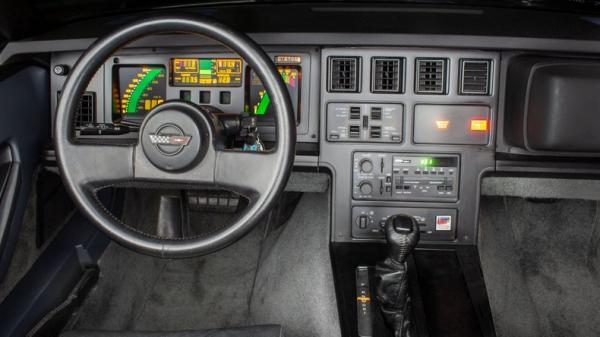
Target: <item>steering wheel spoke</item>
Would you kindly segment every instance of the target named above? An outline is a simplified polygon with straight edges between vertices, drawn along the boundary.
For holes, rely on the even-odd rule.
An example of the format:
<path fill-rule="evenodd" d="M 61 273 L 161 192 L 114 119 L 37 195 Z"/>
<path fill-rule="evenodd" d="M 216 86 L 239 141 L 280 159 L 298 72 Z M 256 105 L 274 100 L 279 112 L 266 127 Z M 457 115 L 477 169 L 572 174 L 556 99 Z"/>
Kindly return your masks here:
<path fill-rule="evenodd" d="M 265 193 L 274 181 L 274 174 L 279 157 L 278 153 L 273 151 L 265 152 L 220 151 L 217 152 L 215 167 L 215 183 L 220 186 L 247 196 L 252 198 L 256 198 Z"/>
<path fill-rule="evenodd" d="M 66 150 L 69 151 L 69 158 L 77 158 L 77 160 L 70 160 L 68 164 L 70 172 L 77 180 L 81 186 L 97 188 L 106 185 L 134 180 L 133 162 L 134 148 L 132 145 L 126 146 L 102 144 L 76 144 L 70 143 Z"/>

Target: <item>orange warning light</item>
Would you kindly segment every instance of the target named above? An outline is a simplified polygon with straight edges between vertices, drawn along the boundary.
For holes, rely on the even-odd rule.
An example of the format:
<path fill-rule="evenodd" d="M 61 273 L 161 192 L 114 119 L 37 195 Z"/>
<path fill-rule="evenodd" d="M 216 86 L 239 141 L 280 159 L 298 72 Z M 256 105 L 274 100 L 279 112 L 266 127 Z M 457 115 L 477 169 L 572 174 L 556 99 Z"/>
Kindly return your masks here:
<path fill-rule="evenodd" d="M 479 119 L 475 119 L 470 121 L 470 130 L 473 131 L 488 131 L 488 121 L 484 119 L 484 120 Z"/>
<path fill-rule="evenodd" d="M 447 129 L 449 125 L 449 120 L 437 120 L 436 123 L 437 128 L 440 129 Z"/>

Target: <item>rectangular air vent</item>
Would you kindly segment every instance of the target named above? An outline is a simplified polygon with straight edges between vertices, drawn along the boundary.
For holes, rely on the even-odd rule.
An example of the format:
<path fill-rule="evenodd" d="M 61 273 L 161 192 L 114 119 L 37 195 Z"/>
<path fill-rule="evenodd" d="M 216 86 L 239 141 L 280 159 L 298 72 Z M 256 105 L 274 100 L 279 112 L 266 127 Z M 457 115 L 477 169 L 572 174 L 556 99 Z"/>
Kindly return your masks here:
<path fill-rule="evenodd" d="M 459 94 L 464 95 L 490 95 L 490 82 L 491 60 L 461 60 L 460 63 L 461 75 L 460 79 Z"/>
<path fill-rule="evenodd" d="M 373 57 L 371 61 L 371 91 L 374 93 L 399 93 L 403 91 L 402 85 L 403 79 L 403 59 L 399 58 L 379 57 Z"/>
<path fill-rule="evenodd" d="M 446 81 L 447 59 L 440 59 L 418 58 L 416 61 L 415 83 L 416 82 L 415 90 L 417 94 L 446 94 Z"/>
<path fill-rule="evenodd" d="M 328 92 L 360 92 L 360 70 L 361 66 L 359 57 L 329 57 L 328 62 Z"/>
<path fill-rule="evenodd" d="M 75 115 L 74 124 L 76 128 L 80 128 L 92 123 L 96 123 L 96 96 L 95 92 L 85 92 L 81 97 L 78 109 Z"/>

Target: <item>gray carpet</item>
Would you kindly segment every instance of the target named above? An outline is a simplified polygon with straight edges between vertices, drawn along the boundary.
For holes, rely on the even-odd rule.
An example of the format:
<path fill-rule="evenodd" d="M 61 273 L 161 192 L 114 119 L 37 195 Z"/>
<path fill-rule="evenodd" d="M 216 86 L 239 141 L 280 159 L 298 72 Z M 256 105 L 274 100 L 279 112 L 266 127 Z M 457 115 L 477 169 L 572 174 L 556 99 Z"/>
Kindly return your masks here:
<path fill-rule="evenodd" d="M 144 256 L 130 251 L 113 243 L 108 247 L 100 262 L 101 274 L 98 284 L 84 304 L 74 328 L 79 329 L 104 330 L 156 330 L 160 331 L 206 329 L 247 325 L 249 317 L 249 300 L 258 260 L 262 232 L 260 226 L 241 240 L 223 250 L 205 257 L 181 260 L 166 260 Z"/>
<path fill-rule="evenodd" d="M 524 336 L 563 337 L 574 336 L 579 337 L 600 336 L 600 259 L 598 255 L 600 240 L 600 206 L 596 201 L 574 200 L 555 200 L 533 201 L 519 198 L 484 197 L 481 202 L 479 247 L 484 275 L 498 337 L 519 337 Z"/>
<path fill-rule="evenodd" d="M 264 245 L 251 303 L 251 313 L 254 324 L 280 324 L 284 326 L 286 337 L 330 336 L 335 337 L 341 335 L 333 280 L 332 267 L 329 251 L 330 229 L 328 198 L 326 193 L 304 195 L 286 225 L 270 235 Z"/>
<path fill-rule="evenodd" d="M 167 331 L 196 330 L 262 324 L 276 324 L 284 327 L 286 337 L 340 336 L 340 331 L 329 249 L 329 213 L 327 193 L 305 193 L 290 218 L 283 226 L 274 226 L 276 230 L 264 237 L 265 229 L 262 224 L 241 240 L 223 250 L 205 257 L 182 260 L 164 260 L 143 256 L 129 251 L 115 244 L 111 244 L 100 261 L 101 274 L 98 284 L 83 305 L 70 329 L 85 330 L 132 330 Z"/>

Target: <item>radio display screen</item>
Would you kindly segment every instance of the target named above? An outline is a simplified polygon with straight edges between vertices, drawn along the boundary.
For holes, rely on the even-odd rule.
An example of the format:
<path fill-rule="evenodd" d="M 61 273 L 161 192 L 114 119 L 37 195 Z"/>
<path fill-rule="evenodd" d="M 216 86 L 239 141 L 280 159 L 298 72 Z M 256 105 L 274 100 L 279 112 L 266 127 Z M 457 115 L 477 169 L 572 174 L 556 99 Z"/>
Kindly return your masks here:
<path fill-rule="evenodd" d="M 123 119 L 140 117 L 144 115 L 154 107 L 164 102 L 166 98 L 166 70 L 164 66 L 160 65 L 116 65 L 113 67 L 112 86 L 112 103 L 113 119 Z"/>
<path fill-rule="evenodd" d="M 242 85 L 242 60 L 238 58 L 173 58 L 171 61 L 171 86 L 178 86 L 220 87 L 238 87 Z"/>
<path fill-rule="evenodd" d="M 249 80 L 247 81 L 245 110 L 250 113 L 254 114 L 257 118 L 257 122 L 261 124 L 272 124 L 274 120 L 273 108 L 268 94 L 260 79 L 254 71 L 248 71 Z M 297 121 L 300 114 L 300 93 L 302 73 L 300 66 L 280 65 L 277 68 L 282 77 L 290 96 L 293 108 Z"/>

